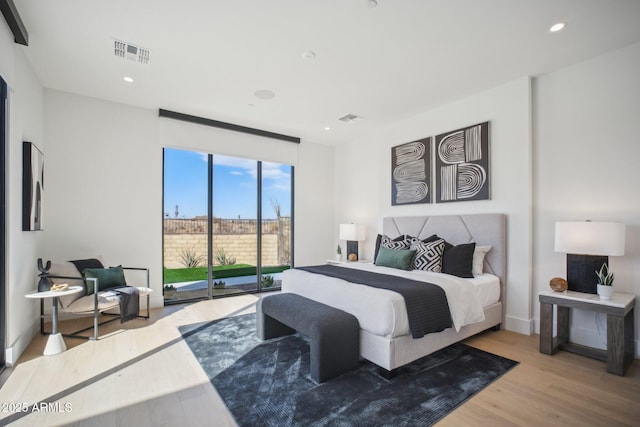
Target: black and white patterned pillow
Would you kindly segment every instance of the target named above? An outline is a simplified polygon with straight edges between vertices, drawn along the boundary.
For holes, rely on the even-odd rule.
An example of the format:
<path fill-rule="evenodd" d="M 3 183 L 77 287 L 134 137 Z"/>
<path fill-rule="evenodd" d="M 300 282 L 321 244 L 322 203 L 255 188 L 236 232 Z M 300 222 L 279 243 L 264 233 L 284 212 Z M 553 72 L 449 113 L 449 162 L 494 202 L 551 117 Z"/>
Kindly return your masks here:
<path fill-rule="evenodd" d="M 407 236 L 404 238 L 409 239 L 410 243 L 410 245 L 413 245 L 421 242 L 422 243 L 430 243 L 438 240 L 441 239 L 440 237 L 435 234 L 432 235 L 424 239 L 421 239 L 417 237 Z"/>
<path fill-rule="evenodd" d="M 396 240 L 392 239 L 385 235 L 381 236 L 381 246 L 382 246 L 388 249 L 397 250 L 404 250 L 409 249 L 410 245 L 410 239 Z"/>
<path fill-rule="evenodd" d="M 426 243 L 419 241 L 412 243 L 410 247 L 412 250 L 416 250 L 416 254 L 414 260 L 414 265 L 415 269 L 440 273 L 442 270 L 442 258 L 444 251 L 445 243 L 443 239 L 439 239 L 432 242 Z"/>
<path fill-rule="evenodd" d="M 374 260 L 376 260 L 378 255 L 379 249 L 382 245 L 382 241 L 384 237 L 386 242 L 398 242 L 406 240 L 410 237 L 402 235 L 392 239 L 386 235 L 378 234 L 376 240 L 374 255 Z M 408 249 L 411 243 L 407 242 L 401 249 Z M 390 248 L 389 243 L 386 244 L 388 245 L 383 247 Z"/>

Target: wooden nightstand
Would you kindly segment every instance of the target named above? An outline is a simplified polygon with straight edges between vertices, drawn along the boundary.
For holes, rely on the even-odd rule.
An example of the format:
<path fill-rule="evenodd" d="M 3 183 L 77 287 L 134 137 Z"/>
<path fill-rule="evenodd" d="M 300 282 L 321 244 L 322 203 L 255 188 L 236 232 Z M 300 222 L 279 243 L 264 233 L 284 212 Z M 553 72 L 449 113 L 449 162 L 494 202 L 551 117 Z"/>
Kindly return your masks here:
<path fill-rule="evenodd" d="M 543 291 L 539 293 L 540 309 L 540 352 L 547 354 L 553 354 L 559 349 L 575 353 L 607 362 L 607 371 L 622 376 L 634 357 L 634 316 L 635 294 L 615 293 L 611 300 L 600 300 L 598 295 L 569 291 L 561 292 Z M 601 350 L 569 342 L 569 314 L 570 308 L 575 308 L 607 314 L 607 350 Z M 557 337 L 553 337 L 553 305 L 557 306 Z"/>

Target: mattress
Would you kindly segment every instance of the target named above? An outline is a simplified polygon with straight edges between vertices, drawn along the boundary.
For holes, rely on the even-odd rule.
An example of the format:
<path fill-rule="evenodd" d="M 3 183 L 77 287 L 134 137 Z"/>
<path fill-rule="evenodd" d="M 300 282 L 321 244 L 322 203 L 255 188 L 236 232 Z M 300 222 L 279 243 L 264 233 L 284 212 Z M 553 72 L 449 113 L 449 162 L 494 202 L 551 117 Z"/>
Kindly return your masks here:
<path fill-rule="evenodd" d="M 339 279 L 292 269 L 283 272 L 282 292 L 295 293 L 353 314 L 358 320 L 362 329 L 379 336 L 391 338 L 409 334 L 409 326 L 405 303 L 401 295 L 392 291 L 352 283 Z M 446 274 L 416 270 L 408 271 L 376 266 L 370 263 L 339 264 L 345 268 L 352 268 L 405 277 L 414 280 L 433 283 L 443 288 L 446 294 L 454 328 L 459 331 L 462 326 L 483 321 L 484 317 L 483 307 L 491 305 L 499 299 L 500 291 L 499 277 L 489 274 L 484 274 L 472 279 L 465 279 Z"/>

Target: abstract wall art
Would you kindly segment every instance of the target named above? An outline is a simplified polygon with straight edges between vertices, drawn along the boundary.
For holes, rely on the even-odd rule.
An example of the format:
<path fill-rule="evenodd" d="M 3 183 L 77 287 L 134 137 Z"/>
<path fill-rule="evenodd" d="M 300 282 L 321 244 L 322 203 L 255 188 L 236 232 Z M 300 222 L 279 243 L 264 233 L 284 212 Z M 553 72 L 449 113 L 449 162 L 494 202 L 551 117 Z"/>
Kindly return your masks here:
<path fill-rule="evenodd" d="M 42 218 L 42 204 L 44 188 L 44 158 L 43 154 L 36 146 L 29 142 L 23 142 L 23 211 L 22 215 L 23 231 L 37 231 L 43 229 Z"/>
<path fill-rule="evenodd" d="M 425 203 L 431 203 L 431 136 L 420 140 L 403 144 L 392 148 L 392 205 L 399 205 Z"/>
<path fill-rule="evenodd" d="M 490 179 L 489 172 L 489 122 L 485 122 L 476 125 L 441 134 L 435 137 L 435 164 L 436 186 L 436 203 L 476 200 L 488 200 Z"/>

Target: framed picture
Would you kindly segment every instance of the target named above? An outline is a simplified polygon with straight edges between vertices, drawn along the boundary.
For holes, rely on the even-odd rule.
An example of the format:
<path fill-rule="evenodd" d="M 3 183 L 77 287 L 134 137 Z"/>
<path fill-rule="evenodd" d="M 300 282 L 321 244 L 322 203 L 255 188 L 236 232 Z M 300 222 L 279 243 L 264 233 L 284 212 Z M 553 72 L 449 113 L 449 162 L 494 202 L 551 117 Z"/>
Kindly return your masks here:
<path fill-rule="evenodd" d="M 392 205 L 399 205 L 425 203 L 431 203 L 431 136 L 420 140 L 403 144 L 398 146 L 392 147 L 392 189 L 391 193 Z"/>
<path fill-rule="evenodd" d="M 42 205 L 44 186 L 44 155 L 35 145 L 30 142 L 23 142 L 23 227 L 23 231 L 37 231 L 43 229 L 42 216 Z"/>
<path fill-rule="evenodd" d="M 489 158 L 489 121 L 435 136 L 436 203 L 475 200 L 486 200 L 490 199 L 489 188 L 490 181 Z"/>

